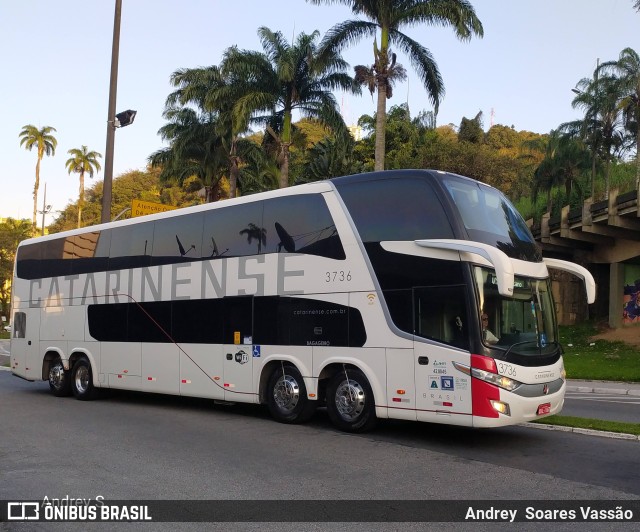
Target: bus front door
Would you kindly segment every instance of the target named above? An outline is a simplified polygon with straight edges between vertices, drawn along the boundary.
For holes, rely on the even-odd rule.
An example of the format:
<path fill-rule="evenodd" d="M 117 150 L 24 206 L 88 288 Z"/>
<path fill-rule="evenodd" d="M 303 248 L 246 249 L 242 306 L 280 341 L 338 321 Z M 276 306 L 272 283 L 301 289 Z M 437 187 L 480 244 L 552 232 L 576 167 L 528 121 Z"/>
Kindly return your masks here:
<path fill-rule="evenodd" d="M 472 426 L 471 378 L 456 368 L 453 362 L 469 367 L 470 357 L 466 307 L 468 303 L 464 285 L 416 287 L 413 292 L 414 319 L 416 336 L 424 338 L 414 342 L 417 419 L 423 421 Z"/>

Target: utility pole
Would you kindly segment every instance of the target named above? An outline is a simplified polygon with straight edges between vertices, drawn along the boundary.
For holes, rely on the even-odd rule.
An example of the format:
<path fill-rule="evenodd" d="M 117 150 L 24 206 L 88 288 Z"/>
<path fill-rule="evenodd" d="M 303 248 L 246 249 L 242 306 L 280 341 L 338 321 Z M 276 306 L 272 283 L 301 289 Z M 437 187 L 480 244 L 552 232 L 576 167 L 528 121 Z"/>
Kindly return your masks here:
<path fill-rule="evenodd" d="M 116 123 L 115 125 L 116 115 L 115 111 L 116 107 L 118 66 L 122 0 L 115 0 L 115 7 L 111 67 L 109 98 L 107 128 L 107 137 L 105 155 L 105 165 L 101 219 L 101 223 L 109 222 L 111 218 L 112 186 L 113 174 L 113 158 Z"/>
<path fill-rule="evenodd" d="M 592 201 L 595 196 L 595 189 L 596 167 L 597 159 L 598 137 L 598 113 L 600 112 L 599 105 L 598 79 L 599 75 L 599 58 L 597 58 L 596 68 L 594 74 L 594 99 L 595 97 L 594 128 L 593 133 L 594 137 L 593 141 L 592 160 L 591 194 Z M 608 200 L 608 181 L 607 183 L 606 198 Z"/>
<path fill-rule="evenodd" d="M 52 207 L 51 205 L 47 205 L 46 202 L 46 190 L 47 190 L 46 186 L 46 182 L 45 181 L 44 188 L 44 192 L 43 205 L 42 210 L 37 212 L 42 213 L 41 235 L 42 236 L 46 235 L 45 234 L 45 215 L 49 213 L 51 211 Z"/>

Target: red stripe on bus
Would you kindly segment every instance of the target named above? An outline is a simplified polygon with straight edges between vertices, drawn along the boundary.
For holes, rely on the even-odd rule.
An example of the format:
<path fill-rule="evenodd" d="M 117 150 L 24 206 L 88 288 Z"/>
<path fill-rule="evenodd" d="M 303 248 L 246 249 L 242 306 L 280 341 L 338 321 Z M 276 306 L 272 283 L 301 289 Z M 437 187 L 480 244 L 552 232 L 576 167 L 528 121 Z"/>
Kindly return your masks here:
<path fill-rule="evenodd" d="M 499 416 L 498 412 L 492 407 L 490 400 L 500 400 L 500 393 L 497 387 L 486 382 L 476 379 L 472 379 L 472 412 L 474 416 L 493 418 L 498 418 Z"/>

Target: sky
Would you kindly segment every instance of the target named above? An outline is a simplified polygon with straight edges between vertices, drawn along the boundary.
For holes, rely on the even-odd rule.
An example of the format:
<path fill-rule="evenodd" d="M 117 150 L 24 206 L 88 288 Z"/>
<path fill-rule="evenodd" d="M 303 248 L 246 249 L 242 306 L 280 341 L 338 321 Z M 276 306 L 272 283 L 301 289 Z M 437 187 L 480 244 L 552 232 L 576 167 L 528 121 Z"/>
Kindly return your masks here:
<path fill-rule="evenodd" d="M 615 60 L 626 46 L 640 52 L 640 14 L 633 9 L 633 0 L 470 0 L 484 28 L 484 37 L 461 43 L 450 29 L 421 26 L 404 30 L 431 51 L 439 67 L 446 90 L 436 123 L 458 125 L 463 117 L 472 118 L 482 110 L 485 131 L 494 123 L 544 134 L 562 123 L 582 116 L 571 105 L 575 85 L 581 78 L 592 77 L 598 61 Z M 84 146 L 105 155 L 108 101 L 115 0 L 0 0 L 0 62 L 5 80 L 0 87 L 0 217 L 32 218 L 36 155 L 20 146 L 19 134 L 25 124 L 55 127 L 58 144 L 55 156 L 42 159 L 38 209 L 42 209 L 46 182 L 46 204 L 53 206 L 46 224 L 78 197 L 78 174 L 69 175 L 65 167 L 68 150 Z M 321 36 L 336 23 L 354 17 L 345 5 L 314 5 L 302 0 L 123 0 L 116 113 L 129 109 L 138 111 L 134 124 L 116 131 L 114 158 L 114 178 L 132 169 L 145 169 L 149 155 L 165 146 L 156 131 L 165 123 L 162 114 L 167 95 L 173 90 L 168 79 L 175 70 L 220 64 L 224 50 L 233 44 L 242 49 L 262 50 L 257 34 L 260 25 L 282 33 L 289 40 L 301 32 L 319 31 Z M 398 61 L 408 69 L 408 81 L 396 86 L 387 107 L 408 102 L 412 115 L 432 107 L 406 56 L 398 52 Z M 361 114 L 373 114 L 376 104 L 366 88 L 361 96 L 335 94 L 347 124 L 355 123 Z M 372 41 L 364 40 L 342 54 L 351 66 L 372 63 Z M 102 172 L 85 182 L 87 189 L 103 177 Z"/>

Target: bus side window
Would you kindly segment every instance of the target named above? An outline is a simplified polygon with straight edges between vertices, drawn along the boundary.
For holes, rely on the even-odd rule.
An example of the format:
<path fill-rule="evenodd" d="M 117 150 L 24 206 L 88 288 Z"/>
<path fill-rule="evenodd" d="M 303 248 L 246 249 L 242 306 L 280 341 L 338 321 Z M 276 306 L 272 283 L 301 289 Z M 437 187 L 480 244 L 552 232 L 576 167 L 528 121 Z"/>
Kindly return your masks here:
<path fill-rule="evenodd" d="M 463 286 L 436 286 L 434 287 L 421 287 L 414 290 L 415 325 L 416 335 L 432 339 L 464 349 L 469 348 L 465 291 Z"/>

